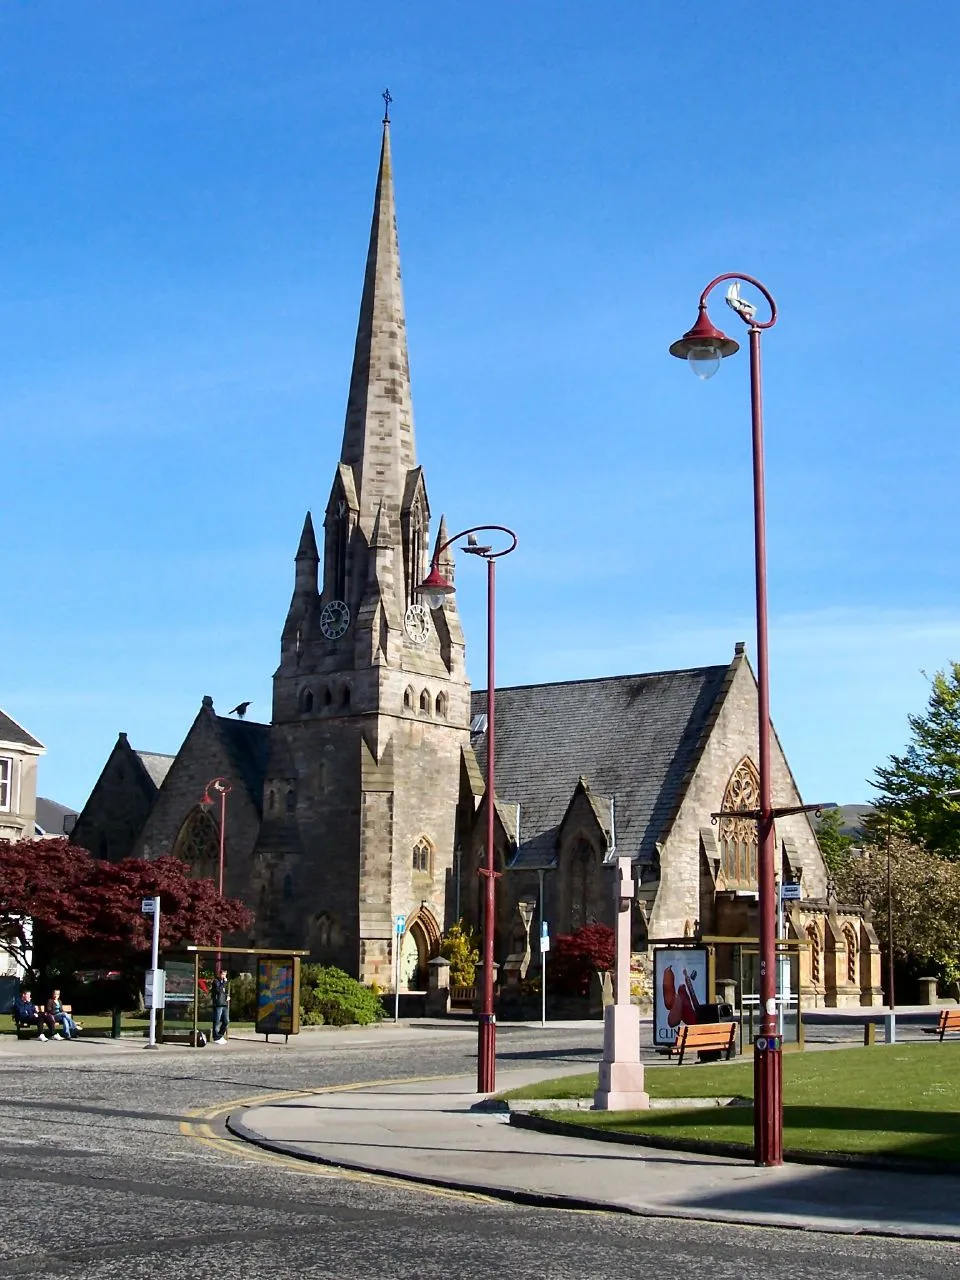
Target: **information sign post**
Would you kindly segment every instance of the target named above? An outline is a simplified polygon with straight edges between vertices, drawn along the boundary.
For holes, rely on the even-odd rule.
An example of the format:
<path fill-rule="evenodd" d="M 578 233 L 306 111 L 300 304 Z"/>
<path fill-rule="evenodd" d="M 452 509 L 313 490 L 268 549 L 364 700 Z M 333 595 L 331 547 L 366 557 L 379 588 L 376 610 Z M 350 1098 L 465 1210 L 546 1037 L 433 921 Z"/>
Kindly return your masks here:
<path fill-rule="evenodd" d="M 149 1031 L 148 1048 L 156 1048 L 156 1016 L 158 983 L 156 977 L 158 968 L 159 952 L 160 902 L 159 896 L 142 899 L 141 910 L 142 914 L 152 915 L 152 926 L 151 968 L 148 980 L 150 991 Z M 161 981 L 160 990 L 163 989 Z"/>
<path fill-rule="evenodd" d="M 394 1012 L 394 1021 L 398 1023 L 399 1012 L 400 964 L 400 957 L 402 941 L 405 930 L 405 915 L 398 914 L 394 917 L 395 939 L 394 947 L 395 951 L 395 989 Z"/>
<path fill-rule="evenodd" d="M 545 1028 L 546 1022 L 546 976 L 547 954 L 550 949 L 549 923 L 544 919 L 541 923 L 540 949 L 541 953 L 541 1026 Z"/>

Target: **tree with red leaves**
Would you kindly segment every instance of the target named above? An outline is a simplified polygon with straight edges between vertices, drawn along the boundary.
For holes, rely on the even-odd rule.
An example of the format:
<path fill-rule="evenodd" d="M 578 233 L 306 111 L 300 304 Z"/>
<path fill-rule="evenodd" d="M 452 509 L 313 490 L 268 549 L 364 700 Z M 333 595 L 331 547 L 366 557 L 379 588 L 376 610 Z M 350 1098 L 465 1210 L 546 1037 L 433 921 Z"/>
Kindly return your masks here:
<path fill-rule="evenodd" d="M 615 935 L 613 929 L 603 924 L 591 924 L 583 927 L 571 934 L 558 936 L 555 940 L 548 964 L 548 989 L 559 995 L 589 996 L 593 976 L 613 969 L 615 960 Z"/>
<path fill-rule="evenodd" d="M 121 968 L 150 949 L 153 922 L 141 913 L 141 899 L 159 895 L 161 900 L 160 945 L 167 948 L 185 942 L 212 945 L 219 934 L 243 930 L 251 924 L 253 915 L 240 900 L 221 898 L 212 879 L 192 879 L 188 864 L 170 856 L 151 860 L 128 859 L 115 864 L 93 859 L 87 851 L 62 839 L 0 843 L 0 947 L 26 968 L 31 945 L 28 921 L 32 921 L 34 941 L 41 935 L 48 954 L 68 949 L 88 963 L 104 959 Z"/>

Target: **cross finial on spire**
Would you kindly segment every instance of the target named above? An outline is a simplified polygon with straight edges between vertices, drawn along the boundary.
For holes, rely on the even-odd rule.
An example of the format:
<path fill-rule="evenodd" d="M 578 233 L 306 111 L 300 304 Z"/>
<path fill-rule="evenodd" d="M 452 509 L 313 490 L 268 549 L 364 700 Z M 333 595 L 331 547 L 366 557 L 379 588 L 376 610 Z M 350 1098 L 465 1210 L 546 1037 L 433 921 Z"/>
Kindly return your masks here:
<path fill-rule="evenodd" d="M 382 123 L 386 125 L 390 123 L 390 105 L 393 100 L 391 95 L 389 89 L 385 89 L 382 95 L 385 103 L 385 114 Z"/>

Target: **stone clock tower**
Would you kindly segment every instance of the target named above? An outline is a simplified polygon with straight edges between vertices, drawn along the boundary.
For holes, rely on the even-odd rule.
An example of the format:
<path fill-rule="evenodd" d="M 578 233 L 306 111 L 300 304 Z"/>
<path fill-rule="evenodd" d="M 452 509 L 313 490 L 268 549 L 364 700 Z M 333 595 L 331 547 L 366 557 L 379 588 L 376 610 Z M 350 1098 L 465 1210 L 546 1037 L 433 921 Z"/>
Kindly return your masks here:
<path fill-rule="evenodd" d="M 275 674 L 269 760 L 263 796 L 263 822 L 254 860 L 259 895 L 257 933 L 310 949 L 314 957 L 389 988 L 393 986 L 393 917 L 401 913 L 408 921 L 402 959 L 405 985 L 435 950 L 446 921 L 465 748 L 469 749 L 470 694 L 464 668 L 464 641 L 454 600 L 431 612 L 420 603 L 415 588 L 429 569 L 430 509 L 422 468 L 417 465 L 393 188 L 389 122 L 385 120 L 374 209 L 340 457 L 320 530 L 307 513 L 295 560 L 295 587 L 282 635 L 280 664 Z"/>

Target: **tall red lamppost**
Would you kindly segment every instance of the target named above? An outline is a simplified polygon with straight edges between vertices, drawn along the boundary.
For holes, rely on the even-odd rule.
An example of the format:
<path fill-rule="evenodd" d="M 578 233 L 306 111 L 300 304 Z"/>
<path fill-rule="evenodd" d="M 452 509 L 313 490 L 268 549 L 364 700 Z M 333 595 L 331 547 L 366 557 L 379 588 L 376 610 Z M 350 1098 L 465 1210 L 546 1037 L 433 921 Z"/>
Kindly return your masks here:
<path fill-rule="evenodd" d="M 476 526 L 458 533 L 435 548 L 429 573 L 417 591 L 431 610 L 442 608 L 445 599 L 456 591 L 453 585 L 442 573 L 439 564 L 442 553 L 460 539 L 467 538 L 465 553 L 482 557 L 487 563 L 487 753 L 486 786 L 487 811 L 485 865 L 479 871 L 485 882 L 483 924 L 483 978 L 481 1007 L 478 1030 L 478 1093 L 492 1093 L 495 1088 L 496 1054 L 496 1026 L 493 976 L 495 920 L 495 881 L 499 874 L 495 868 L 495 578 L 496 560 L 512 552 L 518 541 L 515 532 L 503 526 Z M 478 544 L 477 533 L 505 535 L 510 544 L 495 551 L 492 546 Z"/>
<path fill-rule="evenodd" d="M 722 359 L 736 353 L 740 345 L 713 326 L 707 311 L 707 298 L 717 285 L 731 280 L 726 300 L 749 329 L 754 507 L 759 745 L 758 875 L 761 1025 L 754 1046 L 754 1152 L 757 1165 L 778 1165 L 782 1163 L 782 1038 L 778 1033 L 776 991 L 776 905 L 774 816 L 771 791 L 771 774 L 764 477 L 760 336 L 777 322 L 777 308 L 773 298 L 762 282 L 741 273 L 727 273 L 712 280 L 701 293 L 697 319 L 693 327 L 669 347 L 670 354 L 687 360 L 693 372 L 703 380 L 714 375 Z M 739 297 L 740 281 L 758 288 L 770 309 L 769 319 L 757 321 L 755 306 Z"/>
<path fill-rule="evenodd" d="M 205 806 L 212 806 L 215 802 L 215 794 L 220 796 L 219 852 L 218 889 L 219 896 L 223 898 L 224 884 L 225 825 L 226 797 L 232 790 L 232 785 L 228 778 L 218 776 L 207 783 L 201 803 Z M 215 959 L 215 966 L 218 972 L 221 966 L 222 957 L 219 949 L 222 945 L 222 932 L 217 932 L 217 953 Z"/>

